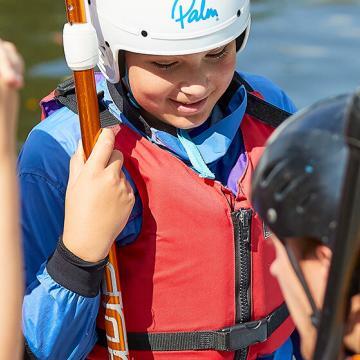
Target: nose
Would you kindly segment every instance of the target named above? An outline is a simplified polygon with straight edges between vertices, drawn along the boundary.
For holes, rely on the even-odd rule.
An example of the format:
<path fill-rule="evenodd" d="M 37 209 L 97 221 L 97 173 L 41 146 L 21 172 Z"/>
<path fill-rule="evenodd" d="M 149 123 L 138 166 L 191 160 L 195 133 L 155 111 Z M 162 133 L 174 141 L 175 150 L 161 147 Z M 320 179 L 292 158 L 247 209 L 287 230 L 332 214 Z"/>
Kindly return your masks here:
<path fill-rule="evenodd" d="M 193 98 L 198 99 L 202 98 L 208 95 L 209 85 L 209 80 L 207 74 L 201 66 L 201 64 L 192 64 L 192 66 L 188 66 L 186 74 L 186 78 L 180 83 L 179 87 L 181 92 L 189 98 Z"/>
<path fill-rule="evenodd" d="M 190 84 L 182 85 L 180 88 L 181 92 L 191 98 L 201 98 L 207 95 L 207 86 L 203 84 L 195 83 L 194 84 Z"/>

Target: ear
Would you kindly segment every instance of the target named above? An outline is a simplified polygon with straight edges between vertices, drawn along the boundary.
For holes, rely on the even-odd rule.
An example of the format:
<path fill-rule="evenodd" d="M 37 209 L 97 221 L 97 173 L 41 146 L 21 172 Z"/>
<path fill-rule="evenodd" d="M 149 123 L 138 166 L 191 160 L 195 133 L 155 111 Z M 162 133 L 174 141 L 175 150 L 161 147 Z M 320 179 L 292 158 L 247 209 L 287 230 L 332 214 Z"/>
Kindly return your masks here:
<path fill-rule="evenodd" d="M 326 266 L 326 269 L 329 269 L 330 267 L 332 256 L 332 252 L 330 248 L 324 245 L 320 245 L 318 246 L 317 246 L 315 251 L 316 257 L 325 268 Z"/>

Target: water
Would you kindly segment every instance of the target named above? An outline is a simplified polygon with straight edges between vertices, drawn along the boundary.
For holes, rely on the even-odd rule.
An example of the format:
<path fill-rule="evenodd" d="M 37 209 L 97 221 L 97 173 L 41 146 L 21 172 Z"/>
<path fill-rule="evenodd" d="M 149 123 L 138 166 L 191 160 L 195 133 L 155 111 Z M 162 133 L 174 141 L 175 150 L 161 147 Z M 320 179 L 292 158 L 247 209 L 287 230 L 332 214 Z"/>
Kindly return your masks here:
<path fill-rule="evenodd" d="M 241 69 L 267 76 L 281 86 L 293 99 L 299 108 L 311 104 L 314 100 L 352 90 L 360 85 L 360 1 L 315 1 L 286 0 L 282 1 L 263 1 L 253 2 L 253 8 L 254 20 L 249 45 L 244 53 L 239 56 L 238 64 Z"/>
<path fill-rule="evenodd" d="M 325 0 L 321 1 L 287 0 L 252 0 L 253 25 L 248 47 L 238 58 L 238 69 L 263 75 L 271 79 L 285 90 L 300 108 L 310 104 L 320 98 L 352 90 L 360 85 L 360 0 Z M 19 140 L 23 141 L 31 128 L 39 121 L 40 115 L 38 108 L 38 101 L 50 92 L 62 79 L 70 74 L 63 59 L 61 43 L 61 33 L 65 18 L 65 8 L 63 2 L 44 0 L 22 2 L 11 0 L 0 0 L 0 36 L 15 42 L 24 56 L 27 65 L 26 86 L 22 94 L 21 122 L 19 128 Z"/>

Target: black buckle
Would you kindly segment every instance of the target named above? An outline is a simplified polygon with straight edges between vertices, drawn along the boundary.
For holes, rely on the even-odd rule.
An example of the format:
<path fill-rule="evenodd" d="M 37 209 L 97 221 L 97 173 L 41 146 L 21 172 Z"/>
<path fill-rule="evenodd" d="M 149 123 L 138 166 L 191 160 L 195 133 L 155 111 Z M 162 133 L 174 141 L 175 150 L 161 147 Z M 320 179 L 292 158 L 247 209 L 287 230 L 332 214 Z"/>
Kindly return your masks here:
<path fill-rule="evenodd" d="M 223 333 L 225 333 L 225 345 L 227 351 L 235 351 L 246 348 L 251 345 L 262 342 L 266 341 L 268 338 L 268 319 L 266 318 L 261 320 L 244 323 L 220 330 Z"/>
<path fill-rule="evenodd" d="M 70 93 L 75 93 L 75 83 L 73 77 L 72 77 L 62 82 L 64 83 L 59 84 L 55 90 L 55 94 L 57 97 L 60 96 L 65 96 Z"/>

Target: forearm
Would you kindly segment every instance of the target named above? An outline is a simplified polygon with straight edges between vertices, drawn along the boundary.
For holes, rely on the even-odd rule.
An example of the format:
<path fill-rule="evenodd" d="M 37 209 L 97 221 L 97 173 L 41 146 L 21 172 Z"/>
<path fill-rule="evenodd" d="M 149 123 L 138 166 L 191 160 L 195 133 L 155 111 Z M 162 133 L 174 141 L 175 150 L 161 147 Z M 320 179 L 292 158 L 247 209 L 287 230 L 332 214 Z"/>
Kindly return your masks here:
<path fill-rule="evenodd" d="M 19 230 L 18 197 L 17 181 L 15 173 L 15 156 L 2 157 L 0 155 L 0 255 L 0 263 L 2 267 L 0 274 L 0 317 L 2 324 L 0 335 L 0 358 L 19 358 L 20 353 L 21 335 L 20 325 L 21 321 L 21 307 L 23 292 L 22 259 Z"/>
<path fill-rule="evenodd" d="M 4 159 L 9 157 L 13 158 L 15 155 L 16 133 L 16 127 L 18 111 L 19 96 L 17 90 L 7 87 L 0 82 L 0 149 L 0 158 L 1 164 Z"/>

